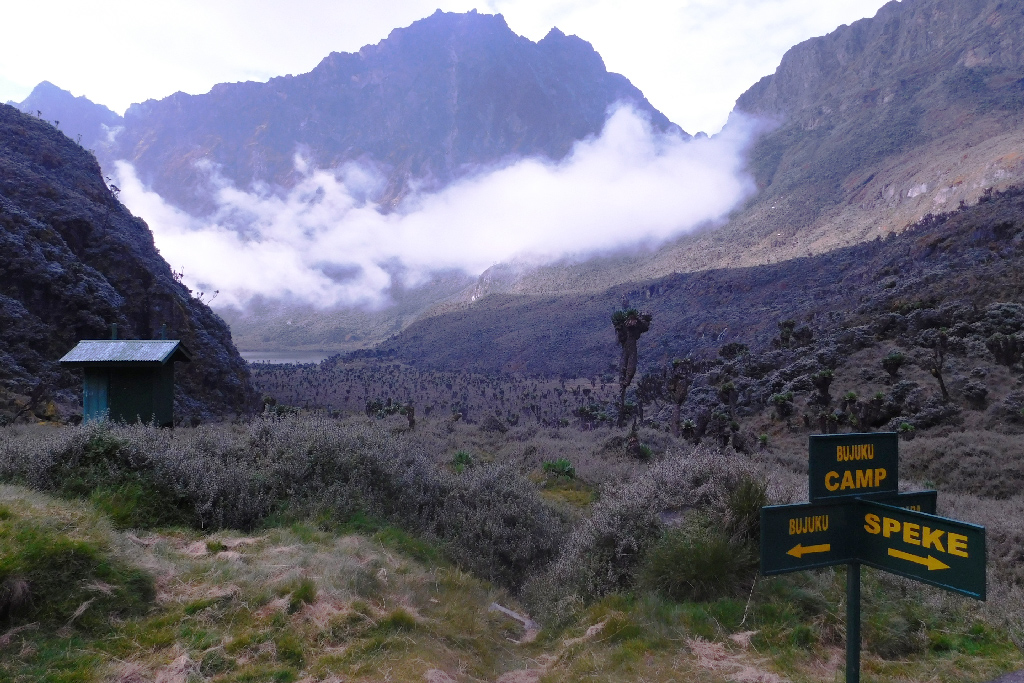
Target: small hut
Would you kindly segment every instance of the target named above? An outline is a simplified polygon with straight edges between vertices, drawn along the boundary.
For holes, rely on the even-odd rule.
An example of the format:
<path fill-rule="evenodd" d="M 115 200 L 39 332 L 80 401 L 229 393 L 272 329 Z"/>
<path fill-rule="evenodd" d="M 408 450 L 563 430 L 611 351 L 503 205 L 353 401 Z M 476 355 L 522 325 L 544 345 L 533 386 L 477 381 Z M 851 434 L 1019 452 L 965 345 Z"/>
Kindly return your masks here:
<path fill-rule="evenodd" d="M 83 340 L 59 361 L 62 365 L 83 368 L 83 422 L 107 418 L 114 421 L 154 423 L 160 426 L 173 426 L 174 376 L 174 362 L 190 362 L 191 356 L 179 340 Z"/>

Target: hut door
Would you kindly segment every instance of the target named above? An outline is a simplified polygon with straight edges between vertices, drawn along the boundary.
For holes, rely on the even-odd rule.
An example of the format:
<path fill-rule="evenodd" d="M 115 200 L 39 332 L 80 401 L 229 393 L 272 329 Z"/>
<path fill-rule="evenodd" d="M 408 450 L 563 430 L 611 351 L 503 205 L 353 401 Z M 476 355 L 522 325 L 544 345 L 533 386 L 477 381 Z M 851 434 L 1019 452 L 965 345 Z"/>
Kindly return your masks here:
<path fill-rule="evenodd" d="M 84 375 L 83 394 L 83 420 L 87 421 L 103 419 L 107 416 L 109 410 L 108 399 L 109 378 L 107 372 L 92 372 L 86 371 Z"/>

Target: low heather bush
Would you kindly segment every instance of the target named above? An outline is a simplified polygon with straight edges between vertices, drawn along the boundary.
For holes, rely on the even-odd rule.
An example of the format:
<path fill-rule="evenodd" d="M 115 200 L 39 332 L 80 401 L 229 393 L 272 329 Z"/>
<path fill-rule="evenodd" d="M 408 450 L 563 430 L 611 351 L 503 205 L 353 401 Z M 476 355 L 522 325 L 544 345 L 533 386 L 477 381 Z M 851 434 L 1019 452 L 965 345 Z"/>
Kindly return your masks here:
<path fill-rule="evenodd" d="M 376 427 L 319 417 L 263 416 L 246 425 L 213 425 L 184 430 L 161 430 L 149 427 L 98 424 L 43 431 L 0 434 L 0 475 L 2 479 L 70 495 L 89 496 L 121 515 L 121 525 L 183 523 L 206 529 L 225 527 L 249 529 L 286 507 L 289 514 L 319 516 L 344 521 L 360 514 L 378 517 L 438 541 L 453 559 L 481 575 L 514 588 L 531 572 L 549 562 L 564 535 L 565 521 L 538 497 L 534 487 L 512 470 L 498 466 L 479 466 L 458 474 L 439 466 L 412 437 L 396 436 Z"/>
<path fill-rule="evenodd" d="M 758 479 L 748 461 L 698 445 L 691 450 L 667 458 L 619 488 L 603 491 L 590 516 L 578 524 L 566 540 L 560 553 L 552 565 L 525 587 L 525 595 L 534 610 L 546 619 L 559 622 L 569 617 L 575 608 L 607 593 L 627 588 L 634 583 L 640 564 L 666 530 L 662 518 L 668 513 L 687 513 L 697 509 L 725 525 L 730 516 L 730 501 L 743 482 Z"/>

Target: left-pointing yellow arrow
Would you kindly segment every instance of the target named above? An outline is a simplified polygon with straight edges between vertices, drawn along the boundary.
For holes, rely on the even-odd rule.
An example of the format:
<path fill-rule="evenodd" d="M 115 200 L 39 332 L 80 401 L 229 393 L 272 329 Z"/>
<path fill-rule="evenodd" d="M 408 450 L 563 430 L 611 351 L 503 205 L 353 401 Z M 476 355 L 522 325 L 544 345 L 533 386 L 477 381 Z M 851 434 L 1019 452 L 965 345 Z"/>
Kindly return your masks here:
<path fill-rule="evenodd" d="M 948 565 L 930 555 L 926 557 L 922 557 L 891 548 L 888 548 L 888 555 L 897 558 L 902 559 L 926 566 L 930 570 L 934 570 L 949 569 Z"/>
<path fill-rule="evenodd" d="M 804 555 L 814 553 L 829 552 L 831 548 L 830 544 L 823 544 L 807 546 L 802 546 L 802 544 L 798 544 L 786 553 L 799 559 Z"/>

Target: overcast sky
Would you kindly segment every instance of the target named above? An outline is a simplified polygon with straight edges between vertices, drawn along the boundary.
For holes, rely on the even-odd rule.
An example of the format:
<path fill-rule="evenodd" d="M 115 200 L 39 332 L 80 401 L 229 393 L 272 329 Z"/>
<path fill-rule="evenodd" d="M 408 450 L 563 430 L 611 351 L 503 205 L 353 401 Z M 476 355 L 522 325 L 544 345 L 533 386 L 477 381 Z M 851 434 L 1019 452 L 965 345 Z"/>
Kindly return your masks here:
<path fill-rule="evenodd" d="M 592 42 L 610 70 L 624 74 L 645 93 L 650 102 L 689 132 L 719 130 L 738 95 L 759 78 L 773 72 L 786 49 L 807 38 L 828 33 L 839 25 L 875 14 L 882 0 L 676 0 L 672 2 L 609 0 L 376 0 L 164 0 L 158 3 L 135 0 L 53 0 L 46 2 L 3 2 L 3 24 L 0 28 L 0 101 L 21 101 L 39 81 L 48 80 L 76 95 L 84 95 L 121 113 L 131 104 L 181 91 L 201 94 L 220 81 L 265 80 L 275 75 L 306 73 L 331 51 L 353 51 L 382 39 L 394 28 L 404 26 L 436 10 L 501 12 L 513 31 L 537 41 L 554 26 Z"/>

